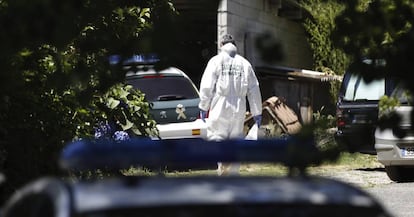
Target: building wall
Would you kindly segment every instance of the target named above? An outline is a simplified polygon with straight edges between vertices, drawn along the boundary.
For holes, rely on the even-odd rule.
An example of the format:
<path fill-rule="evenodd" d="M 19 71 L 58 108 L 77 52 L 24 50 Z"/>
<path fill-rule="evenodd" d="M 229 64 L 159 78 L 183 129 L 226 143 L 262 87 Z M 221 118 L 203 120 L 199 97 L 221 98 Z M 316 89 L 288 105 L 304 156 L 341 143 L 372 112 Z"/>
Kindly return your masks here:
<path fill-rule="evenodd" d="M 219 4 L 218 15 L 217 37 L 219 42 L 222 35 L 229 33 L 235 36 L 238 45 L 239 53 L 246 57 L 254 66 L 275 65 L 289 67 L 308 69 L 312 69 L 312 56 L 305 36 L 305 32 L 300 21 L 294 21 L 277 15 L 280 5 L 275 3 L 283 0 L 221 0 Z M 264 62 L 260 55 L 259 51 L 255 46 L 255 40 L 264 33 L 270 33 L 281 45 L 284 58 L 283 59 L 272 63 Z"/>
<path fill-rule="evenodd" d="M 306 101 L 314 112 L 319 111 L 323 108 L 322 114 L 334 114 L 334 104 L 330 101 L 329 90 L 329 83 L 320 81 L 313 79 L 292 79 L 287 76 L 268 76 L 271 71 L 264 72 L 260 71 L 260 67 L 274 68 L 275 72 L 280 68 L 312 69 L 313 65 L 312 54 L 307 42 L 306 33 L 302 24 L 303 20 L 293 19 L 289 19 L 285 17 L 279 16 L 280 9 L 287 0 L 221 0 L 218 7 L 217 28 L 217 40 L 219 43 L 221 38 L 225 33 L 230 33 L 235 37 L 239 53 L 247 58 L 252 64 L 256 71 L 261 87 L 263 101 L 272 96 L 277 96 L 285 99 L 288 106 L 292 108 L 300 118 L 300 111 Z M 264 34 L 270 34 L 276 41 L 280 43 L 284 58 L 271 63 L 264 61 L 260 54 L 260 50 L 255 47 L 256 40 Z"/>

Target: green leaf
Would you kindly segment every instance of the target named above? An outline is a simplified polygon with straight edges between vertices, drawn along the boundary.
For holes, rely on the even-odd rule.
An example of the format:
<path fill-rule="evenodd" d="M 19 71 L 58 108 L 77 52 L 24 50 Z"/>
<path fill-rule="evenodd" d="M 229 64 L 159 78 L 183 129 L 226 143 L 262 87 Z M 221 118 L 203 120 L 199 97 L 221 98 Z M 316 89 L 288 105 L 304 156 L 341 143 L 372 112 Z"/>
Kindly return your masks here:
<path fill-rule="evenodd" d="M 113 98 L 114 97 L 110 97 L 107 99 L 107 103 L 106 104 L 108 108 L 113 109 L 117 107 L 120 103 L 120 101 Z"/>
<path fill-rule="evenodd" d="M 131 129 L 134 134 L 138 135 L 142 135 L 142 134 L 139 129 L 134 127 L 134 128 Z"/>
<path fill-rule="evenodd" d="M 138 112 L 141 108 L 140 106 L 133 106 L 133 110 L 134 112 Z"/>
<path fill-rule="evenodd" d="M 127 119 L 126 120 L 126 124 L 125 125 L 120 123 L 121 126 L 123 130 L 127 130 L 132 128 L 134 125 L 134 124 Z"/>
<path fill-rule="evenodd" d="M 119 95 L 121 99 L 127 99 L 128 94 L 129 96 L 129 91 L 124 89 L 120 89 L 119 91 Z"/>

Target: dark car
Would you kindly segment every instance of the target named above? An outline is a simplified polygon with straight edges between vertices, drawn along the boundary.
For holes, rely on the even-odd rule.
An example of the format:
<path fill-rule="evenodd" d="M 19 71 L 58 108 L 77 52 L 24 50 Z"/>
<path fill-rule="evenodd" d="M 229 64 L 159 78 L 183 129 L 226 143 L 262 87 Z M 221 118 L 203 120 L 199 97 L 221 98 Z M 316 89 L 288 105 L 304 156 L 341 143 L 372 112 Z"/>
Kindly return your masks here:
<path fill-rule="evenodd" d="M 361 74 L 348 72 L 344 76 L 340 89 L 337 104 L 336 114 L 337 122 L 337 130 L 335 134 L 335 139 L 339 144 L 344 146 L 349 152 L 358 152 L 370 154 L 375 154 L 375 140 L 374 135 L 376 126 L 378 119 L 378 103 L 381 96 L 388 95 L 392 92 L 394 85 L 391 79 L 381 78 L 383 79 L 377 79 L 370 82 L 365 81 Z"/>
<path fill-rule="evenodd" d="M 3 207 L 3 217 L 31 216 L 54 217 L 122 217 L 134 216 L 157 217 L 181 217 L 185 216 L 198 217 L 216 216 L 237 217 L 259 217 L 263 216 L 286 217 L 390 217 L 389 213 L 371 196 L 359 188 L 336 180 L 297 173 L 290 173 L 293 175 L 284 177 L 270 176 L 205 176 L 201 175 L 176 177 L 158 176 L 105 178 L 100 180 L 72 181 L 59 178 L 42 178 L 17 191 Z M 292 150 L 307 150 L 304 159 L 310 160 L 310 156 L 318 156 L 303 137 L 261 140 L 233 140 L 217 142 L 211 142 L 200 139 L 163 140 L 135 139 L 115 144 L 109 143 L 83 140 L 72 143 L 63 151 L 61 165 L 70 171 L 83 170 L 91 170 L 104 167 L 123 168 L 136 164 L 147 163 L 154 165 L 161 163 L 188 164 L 223 161 L 224 162 L 277 162 L 292 166 L 303 166 L 304 160 L 286 158 Z M 291 147 L 298 144 L 302 149 Z"/>

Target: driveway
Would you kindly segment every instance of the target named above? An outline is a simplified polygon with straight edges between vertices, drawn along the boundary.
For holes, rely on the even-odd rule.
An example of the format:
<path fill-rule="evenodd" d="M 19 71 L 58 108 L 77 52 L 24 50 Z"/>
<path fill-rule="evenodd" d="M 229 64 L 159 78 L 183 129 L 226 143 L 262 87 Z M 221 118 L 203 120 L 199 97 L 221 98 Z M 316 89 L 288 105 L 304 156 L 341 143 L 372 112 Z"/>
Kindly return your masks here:
<path fill-rule="evenodd" d="M 322 176 L 325 176 L 339 180 L 364 188 L 368 188 L 377 187 L 393 183 L 387 176 L 383 167 L 368 168 L 348 169 L 343 169 L 336 167 L 331 170 L 328 169 L 323 172 Z"/>
<path fill-rule="evenodd" d="M 414 197 L 414 182 L 406 183 L 397 183 L 393 182 L 389 184 L 365 189 L 372 195 L 377 198 L 377 200 L 381 202 L 388 211 L 396 217 L 413 217 Z"/>
<path fill-rule="evenodd" d="M 386 174 L 383 167 L 377 167 L 375 168 L 347 169 L 337 169 L 339 168 L 324 171 L 322 176 L 326 176 L 358 186 L 369 193 L 374 197 L 395 217 L 413 217 L 414 197 L 414 182 L 402 183 L 397 183 L 390 180 Z"/>

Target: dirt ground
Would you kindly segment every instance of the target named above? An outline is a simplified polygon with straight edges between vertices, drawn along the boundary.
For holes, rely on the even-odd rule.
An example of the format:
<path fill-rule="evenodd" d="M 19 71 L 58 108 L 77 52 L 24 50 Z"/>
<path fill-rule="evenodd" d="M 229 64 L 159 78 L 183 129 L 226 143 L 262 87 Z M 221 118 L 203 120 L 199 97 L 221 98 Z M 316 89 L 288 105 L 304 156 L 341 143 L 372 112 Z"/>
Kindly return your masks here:
<path fill-rule="evenodd" d="M 383 166 L 379 166 L 377 167 L 365 168 L 361 168 L 353 169 L 336 167 L 328 168 L 324 168 L 322 172 L 313 171 L 310 173 L 322 176 L 336 179 L 347 183 L 355 185 L 359 187 L 366 188 L 375 187 L 375 186 L 388 184 L 393 182 L 388 177 L 386 174 Z"/>
<path fill-rule="evenodd" d="M 306 170 L 306 174 L 331 178 L 360 187 L 365 188 L 369 188 L 389 184 L 393 182 L 387 176 L 383 165 L 374 162 L 369 164 L 369 166 L 359 166 L 342 164 L 340 165 L 324 165 L 315 167 L 311 167 Z M 283 171 L 279 168 L 280 169 L 275 169 L 274 165 L 250 164 L 243 164 L 242 167 L 242 173 L 247 174 L 255 173 L 264 175 L 274 173 L 280 173 L 281 176 L 286 176 L 287 170 Z"/>

